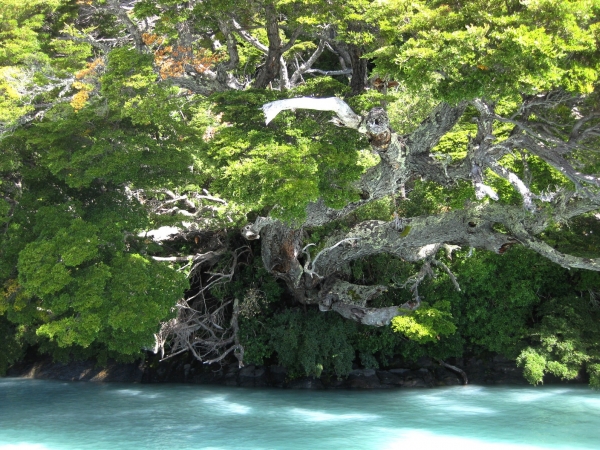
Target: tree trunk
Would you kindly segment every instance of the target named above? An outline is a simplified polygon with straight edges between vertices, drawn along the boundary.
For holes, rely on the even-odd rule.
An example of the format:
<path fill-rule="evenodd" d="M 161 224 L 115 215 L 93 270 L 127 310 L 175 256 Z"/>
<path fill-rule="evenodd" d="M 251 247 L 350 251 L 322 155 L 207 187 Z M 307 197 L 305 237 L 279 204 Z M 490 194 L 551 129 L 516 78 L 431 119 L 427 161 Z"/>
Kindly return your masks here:
<path fill-rule="evenodd" d="M 362 58 L 363 52 L 359 46 L 353 45 L 349 45 L 349 52 L 352 68 L 352 75 L 350 83 L 351 91 L 352 96 L 359 95 L 364 92 L 367 82 L 367 60 Z"/>
<path fill-rule="evenodd" d="M 253 86 L 255 88 L 265 88 L 279 76 L 281 67 L 281 62 L 282 45 L 279 30 L 277 14 L 275 6 L 271 2 L 265 6 L 266 29 L 269 43 L 265 64 L 260 68 Z"/>
<path fill-rule="evenodd" d="M 495 203 L 466 203 L 464 208 L 430 216 L 403 218 L 396 216 L 390 221 L 371 220 L 359 223 L 345 232 L 334 232 L 322 243 L 326 246 L 313 257 L 309 251 L 310 245 L 302 248 L 302 229 L 293 229 L 273 219 L 261 218 L 243 230 L 248 239 L 262 239 L 262 254 L 266 269 L 285 282 L 298 301 L 305 304 L 318 304 L 322 311 L 335 311 L 344 317 L 367 325 L 382 326 L 390 323 L 391 319 L 419 306 L 418 284 L 428 275 L 432 276 L 434 267 L 447 273 L 456 288 L 460 289 L 457 279 L 443 262 L 437 259 L 438 252 L 444 248 L 450 253 L 461 246 L 482 249 L 501 254 L 510 246 L 519 243 L 563 266 L 600 271 L 600 259 L 563 255 L 536 237 L 552 222 L 562 222 L 573 216 L 597 209 L 600 205 L 600 197 L 576 198 L 572 195 L 550 200 L 532 194 L 514 173 L 497 169 L 496 173 L 514 185 L 526 201 L 524 207 Z M 339 210 L 329 208 L 321 201 L 309 204 L 303 227 L 321 226 L 345 216 L 363 204 L 388 196 L 396 197 L 398 187 L 415 175 L 446 186 L 460 179 L 473 181 L 477 198 L 485 194 L 496 201 L 498 196 L 484 181 L 484 168 L 489 166 L 493 170 L 498 159 L 512 150 L 535 145 L 528 136 L 518 132 L 504 140 L 494 140 L 491 122 L 498 119 L 489 105 L 477 100 L 472 103 L 480 112 L 477 135 L 470 141 L 467 157 L 453 164 L 442 160 L 432 153 L 440 138 L 454 127 L 465 111 L 466 103 L 456 105 L 440 104 L 420 126 L 409 135 L 401 136 L 391 130 L 385 109 L 376 107 L 360 119 L 341 99 L 297 98 L 273 102 L 263 107 L 268 122 L 281 111 L 292 109 L 309 109 L 334 111 L 338 117 L 332 121 L 338 125 L 353 129 L 367 136 L 373 152 L 379 154 L 380 162 L 366 171 L 355 187 L 363 193 L 362 199 Z M 386 286 L 359 286 L 342 279 L 351 262 L 383 253 L 411 262 L 422 261 L 422 269 L 405 283 L 413 293 L 413 302 L 392 307 L 372 308 L 367 304 L 386 290 Z M 552 212 L 534 206 L 533 198 L 550 204 Z M 505 232 L 497 231 L 499 224 Z M 589 177 L 592 184 L 597 179 Z"/>

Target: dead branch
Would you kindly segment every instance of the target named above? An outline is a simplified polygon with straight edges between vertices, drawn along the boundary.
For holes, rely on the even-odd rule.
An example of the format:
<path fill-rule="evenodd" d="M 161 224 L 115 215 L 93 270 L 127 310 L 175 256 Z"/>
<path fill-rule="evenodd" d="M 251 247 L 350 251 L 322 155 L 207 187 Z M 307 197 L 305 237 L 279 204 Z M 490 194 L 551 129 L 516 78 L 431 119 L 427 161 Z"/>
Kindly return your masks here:
<path fill-rule="evenodd" d="M 469 384 L 468 383 L 468 378 L 466 372 L 465 372 L 461 369 L 453 365 L 451 365 L 447 363 L 440 359 L 436 359 L 439 364 L 455 372 L 460 374 L 463 379 L 465 385 Z"/>
<path fill-rule="evenodd" d="M 220 363 L 233 352 L 242 368 L 244 351 L 238 339 L 238 326 L 239 304 L 237 299 L 220 302 L 213 299 L 207 299 L 205 293 L 211 288 L 223 283 L 231 281 L 238 265 L 239 257 L 249 251 L 249 247 L 242 247 L 235 250 L 228 271 L 220 272 L 203 272 L 211 275 L 206 286 L 201 286 L 196 294 L 186 299 L 181 299 L 176 306 L 176 317 L 162 324 L 159 332 L 155 334 L 155 344 L 154 353 L 161 353 L 161 360 L 167 359 L 189 350 L 196 359 L 206 364 Z M 213 259 L 205 255 L 218 252 L 208 252 L 195 260 L 195 264 L 190 271 L 190 275 L 199 277 L 198 272 L 202 264 Z M 231 318 L 227 321 L 227 309 L 232 306 Z"/>
<path fill-rule="evenodd" d="M 342 125 L 349 128 L 358 129 L 362 119 L 342 100 L 336 97 L 324 98 L 300 97 L 299 98 L 280 100 L 268 103 L 262 107 L 266 120 L 266 124 L 270 123 L 281 111 L 296 109 L 303 109 L 323 111 L 330 111 L 335 112 Z"/>

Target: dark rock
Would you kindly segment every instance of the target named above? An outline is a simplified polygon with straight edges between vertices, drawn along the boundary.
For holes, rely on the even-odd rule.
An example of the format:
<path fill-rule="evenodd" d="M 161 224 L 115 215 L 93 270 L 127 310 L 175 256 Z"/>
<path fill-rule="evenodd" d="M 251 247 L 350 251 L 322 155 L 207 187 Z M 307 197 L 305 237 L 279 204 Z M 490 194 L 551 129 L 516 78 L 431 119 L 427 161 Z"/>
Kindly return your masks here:
<path fill-rule="evenodd" d="M 373 369 L 359 369 L 355 370 L 352 370 L 349 375 L 349 376 L 366 377 L 371 377 L 375 375 L 376 375 L 376 371 Z"/>
<path fill-rule="evenodd" d="M 439 367 L 434 370 L 434 374 L 437 386 L 448 386 L 461 385 L 462 377 L 459 381 L 458 375 L 454 372 L 447 370 L 443 367 Z"/>
<path fill-rule="evenodd" d="M 455 376 L 450 375 L 446 377 L 439 381 L 438 380 L 439 385 L 445 386 L 449 386 L 462 385 L 462 382 Z"/>
<path fill-rule="evenodd" d="M 333 376 L 331 377 L 322 377 L 322 379 L 324 386 L 328 389 L 346 389 L 348 388 L 346 379 L 340 378 Z"/>
<path fill-rule="evenodd" d="M 393 374 L 401 375 L 407 372 L 410 372 L 410 369 L 404 368 L 398 368 L 396 369 L 390 369 L 389 372 Z"/>
<path fill-rule="evenodd" d="M 237 375 L 237 373 L 231 373 L 229 374 L 225 374 L 224 379 L 223 377 L 222 383 L 227 386 L 238 386 Z"/>
<path fill-rule="evenodd" d="M 436 379 L 440 380 L 450 375 L 450 373 L 445 368 L 441 367 L 438 367 L 433 370 L 433 373 Z"/>
<path fill-rule="evenodd" d="M 427 383 L 433 384 L 434 378 L 431 372 L 424 368 L 422 368 L 417 371 L 419 377 L 420 377 Z"/>
<path fill-rule="evenodd" d="M 239 365 L 239 363 L 235 362 L 237 363 L 232 363 L 226 366 L 225 369 L 224 368 L 226 374 L 230 374 L 233 373 L 237 375 L 240 370 Z"/>
<path fill-rule="evenodd" d="M 260 366 L 249 365 L 249 366 L 244 367 L 239 371 L 238 378 L 238 385 L 242 387 L 258 387 L 267 386 L 266 372 L 264 368 Z"/>
<path fill-rule="evenodd" d="M 141 382 L 144 371 L 143 366 L 141 362 L 125 364 L 109 361 L 107 365 L 103 367 L 97 366 L 95 362 L 91 361 L 74 361 L 67 363 L 54 362 L 49 358 L 43 358 L 35 363 L 13 368 L 7 375 L 27 378 L 42 379 L 53 379 L 67 381 L 91 381 L 114 382 Z"/>
<path fill-rule="evenodd" d="M 402 381 L 401 379 L 400 385 L 404 387 L 432 387 L 434 384 L 434 379 L 432 374 L 427 369 L 423 368 L 418 370 L 406 371 L 401 375 Z"/>
<path fill-rule="evenodd" d="M 420 368 L 428 368 L 433 366 L 433 362 L 431 358 L 424 356 L 418 359 L 416 363 Z"/>
<path fill-rule="evenodd" d="M 222 367 L 218 364 L 207 366 L 185 355 L 161 362 L 159 356 L 148 353 L 144 361 L 128 364 L 110 362 L 102 368 L 93 361 L 73 361 L 65 364 L 54 362 L 48 357 L 31 354 L 9 369 L 8 376 L 76 381 L 107 381 L 157 383 L 164 382 L 210 384 L 222 384 L 230 386 L 258 387 L 262 386 L 285 387 L 296 389 L 343 389 L 347 388 L 364 389 L 375 389 L 397 387 L 423 387 L 460 385 L 463 381 L 459 373 L 433 362 L 431 358 L 423 357 L 416 363 L 398 358 L 394 359 L 390 370 L 354 369 L 345 380 L 325 370 L 320 379 L 310 377 L 287 381 L 288 374 L 284 367 L 274 365 L 267 367 L 251 365 L 240 369 L 236 361 Z M 465 371 L 471 384 L 526 384 L 522 368 L 517 367 L 515 361 L 501 355 L 483 354 L 475 357 L 449 358 L 446 362 Z M 587 383 L 589 378 L 583 373 L 569 383 Z M 544 383 L 566 382 L 550 375 L 546 375 Z"/>
<path fill-rule="evenodd" d="M 276 387 L 282 387 L 285 385 L 287 373 L 287 369 L 283 367 L 279 366 L 271 365 L 269 369 L 267 378 L 269 385 Z"/>
<path fill-rule="evenodd" d="M 376 373 L 379 379 L 381 384 L 388 385 L 402 385 L 402 379 L 401 374 L 392 373 L 391 371 L 377 371 Z"/>
<path fill-rule="evenodd" d="M 375 370 L 371 369 L 360 369 L 351 371 L 348 377 L 347 384 L 349 388 L 368 389 L 378 388 L 382 387 L 382 386 L 378 377 Z"/>
<path fill-rule="evenodd" d="M 489 357 L 483 358 L 471 358 L 467 360 L 466 364 L 463 368 L 467 374 L 471 384 L 513 384 L 522 385 L 527 383 L 523 376 L 523 369 L 516 366 L 516 362 L 512 360 L 508 359 L 501 355 L 490 355 Z"/>
<path fill-rule="evenodd" d="M 324 388 L 323 384 L 320 379 L 312 377 L 303 377 L 305 378 L 300 378 L 292 380 L 288 383 L 287 387 L 291 389 L 322 389 Z"/>
<path fill-rule="evenodd" d="M 163 380 L 168 371 L 168 367 L 166 365 L 162 365 L 155 372 L 159 379 Z"/>
<path fill-rule="evenodd" d="M 264 368 L 255 366 L 256 365 L 249 365 L 244 367 L 239 371 L 239 375 L 242 379 L 244 377 L 254 378 L 259 377 L 264 375 Z"/>
<path fill-rule="evenodd" d="M 430 387 L 424 380 L 420 378 L 408 377 L 407 378 L 403 380 L 401 386 L 411 388 L 421 388 Z"/>

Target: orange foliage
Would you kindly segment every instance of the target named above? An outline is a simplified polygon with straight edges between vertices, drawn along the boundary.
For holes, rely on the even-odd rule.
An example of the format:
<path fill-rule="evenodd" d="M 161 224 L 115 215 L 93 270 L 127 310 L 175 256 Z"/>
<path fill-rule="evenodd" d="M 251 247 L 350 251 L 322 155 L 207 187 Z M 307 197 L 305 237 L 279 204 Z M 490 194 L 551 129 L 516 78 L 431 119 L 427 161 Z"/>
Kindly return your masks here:
<path fill-rule="evenodd" d="M 173 48 L 168 46 L 163 49 L 160 49 L 155 52 L 155 62 L 159 69 L 159 73 L 162 79 L 173 77 L 179 77 L 184 75 L 186 66 L 193 68 L 194 71 L 201 73 L 209 69 L 218 59 L 216 55 L 209 55 L 207 51 L 203 49 L 195 52 L 189 47 L 184 47 L 180 46 Z"/>
<path fill-rule="evenodd" d="M 158 68 L 161 79 L 166 79 L 170 77 L 180 77 L 184 75 L 187 68 L 191 68 L 196 72 L 201 73 L 205 71 L 219 59 L 216 55 L 210 55 L 208 51 L 204 49 L 195 50 L 190 47 L 178 46 L 167 46 L 161 47 L 165 39 L 154 34 L 144 33 L 141 38 L 146 45 L 159 47 L 154 51 L 155 63 Z"/>
<path fill-rule="evenodd" d="M 102 58 L 98 58 L 93 61 L 87 64 L 87 68 L 83 69 L 75 74 L 75 78 L 79 80 L 87 77 L 91 75 L 95 75 L 99 69 L 104 66 L 104 61 Z"/>
<path fill-rule="evenodd" d="M 157 45 L 161 45 L 163 43 L 164 39 L 155 34 L 143 33 L 142 35 L 142 39 L 145 45 L 151 46 L 155 44 Z"/>
<path fill-rule="evenodd" d="M 81 110 L 85 105 L 86 104 L 89 97 L 89 91 L 84 89 L 82 89 L 73 96 L 70 103 L 74 110 L 77 111 Z"/>
<path fill-rule="evenodd" d="M 72 98 L 70 103 L 74 110 L 78 111 L 82 109 L 88 101 L 90 94 L 94 89 L 94 85 L 87 82 L 77 81 L 72 84 L 73 88 L 80 90 Z M 87 67 L 76 73 L 74 77 L 78 80 L 85 80 L 90 81 L 90 77 L 93 79 L 104 66 L 104 61 L 102 58 L 98 58 L 87 64 Z"/>

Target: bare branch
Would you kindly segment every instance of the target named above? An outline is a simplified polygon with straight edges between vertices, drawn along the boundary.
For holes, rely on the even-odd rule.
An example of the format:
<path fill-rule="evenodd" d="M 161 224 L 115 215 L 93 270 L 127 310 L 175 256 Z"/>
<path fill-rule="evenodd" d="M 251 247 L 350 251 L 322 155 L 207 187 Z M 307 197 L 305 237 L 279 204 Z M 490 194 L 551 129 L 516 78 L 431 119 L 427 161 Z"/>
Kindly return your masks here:
<path fill-rule="evenodd" d="M 457 291 L 460 292 L 461 290 L 460 286 L 457 279 L 455 275 L 449 268 L 446 264 L 436 259 L 432 259 L 432 263 L 437 266 L 442 268 L 448 275 L 454 286 Z"/>
<path fill-rule="evenodd" d="M 197 264 L 199 263 L 212 262 L 221 257 L 225 252 L 224 248 L 223 250 L 213 251 L 208 252 L 203 254 L 199 254 L 184 256 L 178 256 L 164 257 L 152 256 L 151 258 L 156 261 L 167 262 L 192 262 Z"/>
<path fill-rule="evenodd" d="M 302 109 L 324 111 L 330 111 L 335 112 L 342 124 L 346 127 L 358 130 L 361 121 L 361 117 L 354 113 L 350 107 L 342 100 L 336 97 L 322 98 L 301 97 L 299 98 L 280 100 L 268 103 L 262 107 L 266 120 L 266 124 L 270 123 L 280 112 L 287 110 Z"/>
<path fill-rule="evenodd" d="M 334 70 L 330 71 L 320 70 L 322 69 L 309 68 L 311 69 L 307 69 L 304 73 L 317 73 L 321 75 L 330 76 L 344 75 L 348 75 L 352 74 L 352 70 L 350 69 Z"/>
<path fill-rule="evenodd" d="M 524 183 L 517 175 L 501 166 L 498 164 L 494 163 L 489 166 L 496 174 L 505 179 L 509 181 L 517 191 L 522 196 L 525 209 L 532 211 L 536 210 L 536 206 L 533 202 L 533 200 L 539 197 L 531 192 Z"/>
<path fill-rule="evenodd" d="M 237 266 L 239 256 L 249 250 L 245 247 L 235 250 L 229 273 L 207 273 L 211 274 L 208 285 L 201 287 L 197 294 L 187 299 L 180 300 L 177 305 L 177 313 L 176 317 L 162 324 L 160 330 L 155 336 L 155 353 L 161 352 L 161 359 L 166 359 L 186 351 L 190 351 L 196 359 L 206 364 L 221 363 L 229 354 L 234 353 L 239 362 L 239 366 L 243 367 L 244 350 L 238 338 L 239 325 L 238 327 L 239 303 L 237 299 L 221 302 L 215 300 L 207 301 L 204 294 L 209 288 L 224 282 L 230 281 Z M 226 319 L 226 311 L 232 304 L 232 314 L 228 326 Z M 190 273 L 192 274 L 198 265 L 207 260 L 198 261 Z"/>
<path fill-rule="evenodd" d="M 467 102 L 462 102 L 455 106 L 452 106 L 446 103 L 439 104 L 429 116 L 423 121 L 419 127 L 406 138 L 406 144 L 411 154 L 425 153 L 429 154 L 432 148 L 438 143 L 440 138 L 452 129 L 462 115 L 466 107 Z"/>
<path fill-rule="evenodd" d="M 576 268 L 596 271 L 600 271 L 600 258 L 587 258 L 564 254 L 558 251 L 548 244 L 534 237 L 523 228 L 517 225 L 513 229 L 516 236 L 522 244 L 550 260 L 566 268 Z"/>
<path fill-rule="evenodd" d="M 289 82 L 293 85 L 299 81 L 302 75 L 308 71 L 316 61 L 325 49 L 325 41 L 321 39 L 317 48 L 309 58 L 309 59 L 297 68 L 292 75 Z"/>
<path fill-rule="evenodd" d="M 235 19 L 232 19 L 231 22 L 233 28 L 238 34 L 241 38 L 252 45 L 266 55 L 268 52 L 268 47 L 260 42 L 260 41 L 245 30 L 243 28 Z"/>
<path fill-rule="evenodd" d="M 349 238 L 343 239 L 332 246 L 325 248 L 318 253 L 315 257 L 314 262 L 313 260 L 312 267 L 314 267 L 315 266 L 320 256 L 324 254 L 325 252 L 330 251 L 342 244 L 346 242 L 349 242 L 358 240 L 360 238 L 356 238 L 353 237 Z"/>
<path fill-rule="evenodd" d="M 207 200 L 220 203 L 225 205 L 228 203 L 224 200 L 210 195 L 195 195 L 195 198 Z"/>
<path fill-rule="evenodd" d="M 402 311 L 401 307 L 396 306 L 377 308 L 371 308 L 356 306 L 340 302 L 333 303 L 333 304 L 331 309 L 339 314 L 343 317 L 369 326 L 383 326 L 388 325 L 394 317 L 407 314 L 409 311 Z"/>
<path fill-rule="evenodd" d="M 109 0 L 107 3 L 108 9 L 116 15 L 119 20 L 127 29 L 133 40 L 135 44 L 136 50 L 143 51 L 145 47 L 142 37 L 142 33 L 136 24 L 132 21 L 127 12 L 120 4 L 118 0 Z"/>
<path fill-rule="evenodd" d="M 283 53 L 287 52 L 293 46 L 297 39 L 303 31 L 303 27 L 299 25 L 299 27 L 295 29 L 290 38 L 288 42 L 283 46 L 282 45 L 281 52 Z"/>
<path fill-rule="evenodd" d="M 466 373 L 461 369 L 453 365 L 451 365 L 447 363 L 440 359 L 436 359 L 439 364 L 455 372 L 460 374 L 463 379 L 464 385 L 468 385 L 468 378 Z"/>

